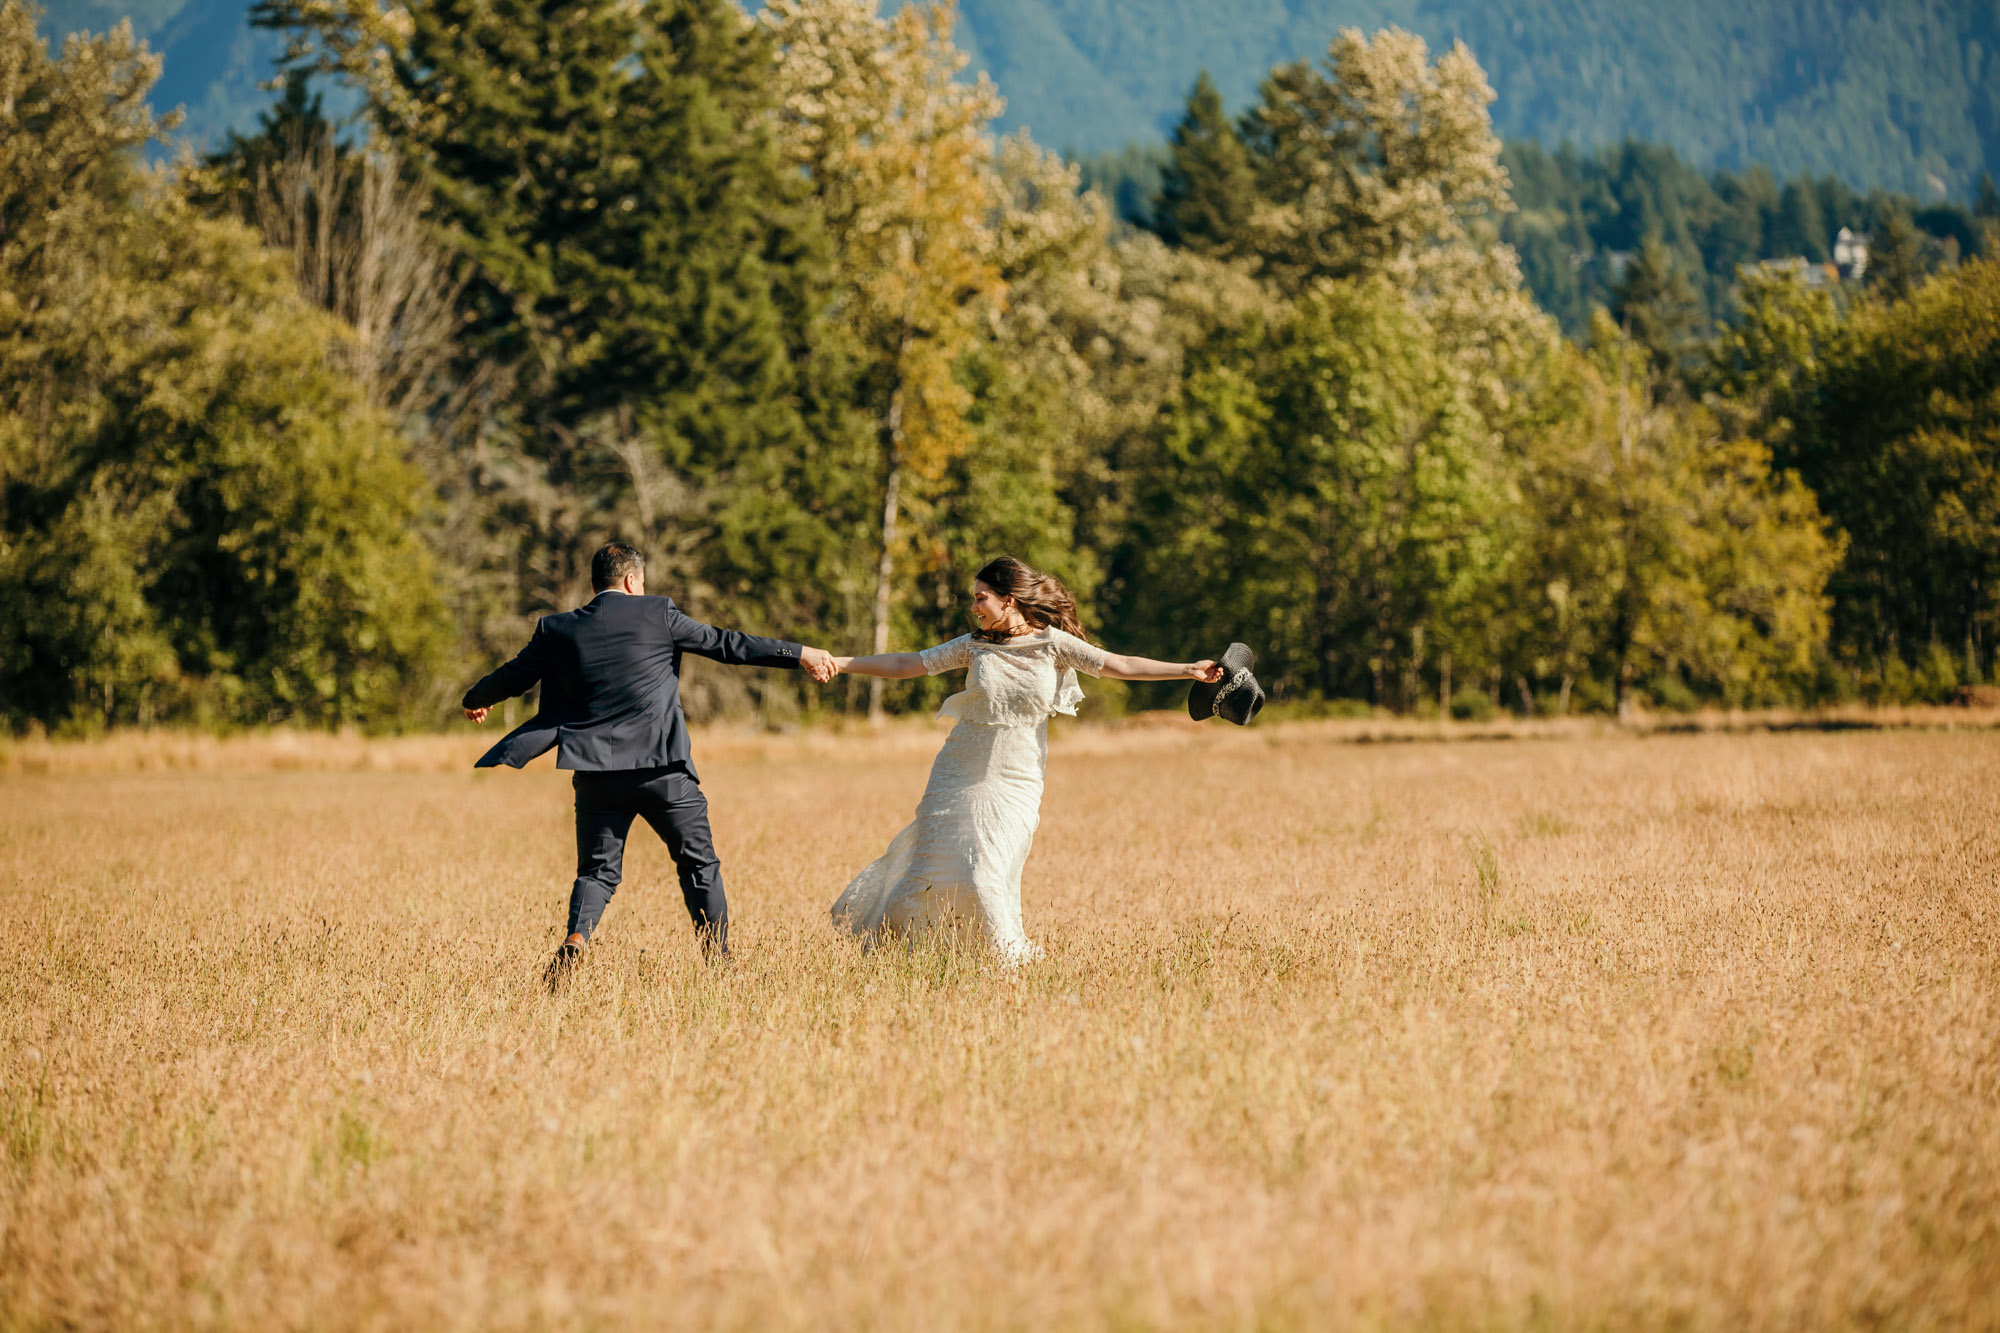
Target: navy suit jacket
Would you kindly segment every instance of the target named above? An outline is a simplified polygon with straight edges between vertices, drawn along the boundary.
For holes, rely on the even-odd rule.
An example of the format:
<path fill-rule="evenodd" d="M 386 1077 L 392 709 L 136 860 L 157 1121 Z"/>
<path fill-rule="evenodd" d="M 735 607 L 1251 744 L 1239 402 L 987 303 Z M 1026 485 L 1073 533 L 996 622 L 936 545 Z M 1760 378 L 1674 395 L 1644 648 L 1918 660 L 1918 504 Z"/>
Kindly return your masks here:
<path fill-rule="evenodd" d="M 478 761 L 476 767 L 522 766 L 554 746 L 559 769 L 598 771 L 677 767 L 694 776 L 677 680 L 682 656 L 687 652 L 728 664 L 799 668 L 801 645 L 714 628 L 687 617 L 669 598 L 605 591 L 577 610 L 541 618 L 528 645 L 517 656 L 473 685 L 462 701 L 466 709 L 489 707 L 542 685 L 537 715 L 504 737 Z"/>

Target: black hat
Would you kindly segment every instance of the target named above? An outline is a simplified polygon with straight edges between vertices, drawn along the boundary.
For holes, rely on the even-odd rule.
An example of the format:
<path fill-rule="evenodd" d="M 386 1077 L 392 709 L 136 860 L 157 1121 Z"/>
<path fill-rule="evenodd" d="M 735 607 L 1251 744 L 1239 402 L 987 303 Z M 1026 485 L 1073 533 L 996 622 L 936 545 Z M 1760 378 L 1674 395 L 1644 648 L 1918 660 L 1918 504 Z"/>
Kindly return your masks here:
<path fill-rule="evenodd" d="M 1266 696 L 1252 673 L 1255 655 L 1244 643 L 1231 643 L 1220 661 L 1223 674 L 1217 683 L 1198 682 L 1191 690 L 1188 702 L 1189 716 L 1198 721 L 1218 715 L 1240 726 L 1249 724 L 1265 704 Z"/>

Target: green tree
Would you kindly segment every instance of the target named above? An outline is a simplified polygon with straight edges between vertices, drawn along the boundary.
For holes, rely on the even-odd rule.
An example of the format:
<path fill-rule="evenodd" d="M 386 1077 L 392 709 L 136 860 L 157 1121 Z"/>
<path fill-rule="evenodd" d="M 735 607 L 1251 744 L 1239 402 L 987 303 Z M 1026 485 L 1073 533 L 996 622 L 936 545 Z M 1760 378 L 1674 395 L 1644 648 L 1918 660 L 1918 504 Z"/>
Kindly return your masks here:
<path fill-rule="evenodd" d="M 1695 293 L 1698 333 L 1713 334 L 1718 318 L 1730 309 L 1740 269 L 1766 261 L 1802 257 L 1812 264 L 1829 260 L 1831 238 L 1843 226 L 1863 235 L 1881 231 L 1890 212 L 1901 212 L 1910 226 L 1900 240 L 1911 248 L 1910 270 L 1918 274 L 1983 252 L 1985 227 L 1970 209 L 1953 204 L 1920 205 L 1908 196 L 1859 192 L 1834 176 L 1798 176 L 1772 196 L 1772 181 L 1761 170 L 1701 172 L 1660 144 L 1624 143 L 1586 154 L 1570 150 L 1550 154 L 1531 144 L 1514 143 L 1505 154 L 1520 211 L 1501 220 L 1502 237 L 1520 250 L 1534 295 L 1575 338 L 1585 336 L 1592 308 L 1612 303 L 1624 260 L 1650 237 L 1659 239 Z"/>
<path fill-rule="evenodd" d="M 1781 196 L 1774 240 L 1770 254 L 1758 254 L 1755 258 L 1779 257 L 1787 253 L 1799 255 L 1816 264 L 1826 263 L 1830 257 L 1829 243 L 1832 235 L 1826 224 L 1817 194 L 1799 180 L 1785 185 Z"/>
<path fill-rule="evenodd" d="M 1096 550 L 1080 535 L 1078 511 L 1093 504 L 1103 462 L 1128 412 L 1112 346 L 1132 333 L 1119 302 L 1105 288 L 1117 279 L 1109 205 L 1101 195 L 1081 190 L 1080 170 L 1019 134 L 1002 139 L 997 157 L 992 259 L 1008 294 L 1004 305 L 986 321 L 960 372 L 971 391 L 972 444 L 947 473 L 938 519 L 945 536 L 938 572 L 950 592 L 948 618 L 932 632 L 960 632 L 963 591 L 980 563 L 995 552 L 1008 551 L 1061 576 L 1086 608 L 1100 576 Z"/>
<path fill-rule="evenodd" d="M 1839 556 L 1839 544 L 1827 536 L 1812 493 L 1794 475 L 1772 469 L 1767 449 L 1752 439 L 1727 438 L 1705 408 L 1653 395 L 1646 372 L 1646 353 L 1601 316 L 1588 359 L 1575 358 L 1555 391 L 1562 406 L 1521 474 L 1533 535 L 1512 596 L 1524 617 L 1526 640 L 1518 659 L 1569 684 L 1580 675 L 1602 683 L 1624 716 L 1647 680 L 1674 681 L 1733 705 L 1768 704 L 1795 696 L 1810 685 L 1815 652 L 1826 639 L 1826 581 Z"/>
<path fill-rule="evenodd" d="M 1858 302 L 1842 323 L 1836 311 L 1791 287 L 1772 285 L 1746 290 L 1740 333 L 1728 344 L 1733 375 L 1725 386 L 1747 417 L 1746 431 L 1769 441 L 1779 462 L 1800 472 L 1849 541 L 1844 560 L 1830 585 L 1835 599 L 1833 644 L 1859 685 L 1893 696 L 1904 692 L 1912 670 L 1940 652 L 1951 673 L 1930 672 L 1932 693 L 1962 679 L 1991 679 L 2000 618 L 2000 376 L 2000 265 L 1980 259 L 1932 278 L 1901 303 Z"/>
<path fill-rule="evenodd" d="M 428 712 L 432 674 L 449 631 L 426 551 L 415 536 L 423 490 L 386 422 L 335 364 L 348 333 L 299 299 L 290 273 L 245 227 L 202 218 L 166 179 L 141 173 L 132 154 L 152 132 L 140 102 L 156 68 L 121 28 L 103 39 L 71 38 L 60 61 L 48 59 L 26 6 L 6 0 L 0 21 L 0 399 L 0 713 L 10 725 L 164 720 L 386 722 Z"/>
<path fill-rule="evenodd" d="M 1650 235 L 1629 261 L 1612 295 L 1610 314 L 1624 336 L 1645 350 L 1650 372 L 1663 382 L 1676 384 L 1693 351 L 1701 317 L 1696 291 L 1659 238 Z"/>
<path fill-rule="evenodd" d="M 779 50 L 776 82 L 786 109 L 784 141 L 790 158 L 811 185 L 833 244 L 844 332 L 853 353 L 865 408 L 877 423 L 882 484 L 872 623 L 874 652 L 887 652 L 896 611 L 899 561 L 912 541 L 935 552 L 938 533 L 911 532 L 906 519 L 935 495 L 947 470 L 972 447 L 971 393 L 959 373 L 1005 286 L 994 256 L 993 213 L 1000 203 L 990 127 L 1003 105 L 988 80 L 960 81 L 967 59 L 951 40 L 956 13 L 949 6 L 909 5 L 887 20 L 857 0 L 776 0 L 763 16 Z M 885 705 L 882 681 L 870 681 L 869 713 L 879 718 Z"/>
<path fill-rule="evenodd" d="M 1239 244 L 1239 253 L 1253 256 L 1291 292 L 1312 280 L 1399 271 L 1406 286 L 1418 285 L 1441 253 L 1479 242 L 1481 225 L 1511 209 L 1507 179 L 1486 109 L 1493 95 L 1475 59 L 1461 43 L 1432 63 L 1423 40 L 1391 27 L 1369 38 L 1350 28 L 1333 40 L 1322 70 L 1304 62 L 1277 67 L 1265 81 L 1259 102 L 1244 115 L 1243 134 L 1255 160 L 1263 205 Z"/>
<path fill-rule="evenodd" d="M 1079 155 L 1075 159 L 1083 186 L 1104 196 L 1116 217 L 1136 228 L 1152 228 L 1154 224 L 1153 210 L 1169 155 L 1166 145 L 1135 141 L 1116 151 Z"/>
<path fill-rule="evenodd" d="M 1224 109 L 1221 95 L 1205 70 L 1189 93 L 1184 114 L 1173 132 L 1167 165 L 1161 171 L 1159 188 L 1150 208 L 1153 229 L 1171 244 L 1208 254 L 1228 252 L 1237 242 L 1255 204 L 1257 183 L 1248 153 Z"/>
<path fill-rule="evenodd" d="M 1869 288 L 1893 301 L 1905 300 L 1917 289 L 1927 268 L 1922 238 L 1905 209 L 1892 205 L 1886 208 L 1869 249 L 1867 275 Z"/>
<path fill-rule="evenodd" d="M 810 548 L 807 568 L 847 540 L 804 502 L 783 512 L 768 488 L 845 429 L 818 327 L 829 295 L 822 240 L 804 181 L 783 162 L 776 136 L 770 38 L 727 0 L 672 0 L 640 7 L 609 0 L 439 0 L 385 12 L 366 0 L 266 0 L 259 19 L 299 34 L 293 61 L 342 69 L 366 88 L 374 122 L 431 196 L 450 238 L 471 264 L 459 341 L 466 354 L 504 367 L 512 388 L 496 394 L 487 436 L 511 446 L 469 459 L 494 497 L 489 522 L 517 536 L 510 577 L 526 610 L 559 606 L 582 589 L 581 557 L 598 539 L 618 532 L 651 549 L 690 601 L 772 576 L 743 529 L 720 541 L 721 513 L 766 533 L 789 562 Z M 763 486 L 764 497 L 742 497 L 738 484 Z"/>
<path fill-rule="evenodd" d="M 1243 117 L 1243 136 L 1253 155 L 1261 197 L 1234 253 L 1266 277 L 1278 293 L 1294 297 L 1329 279 L 1382 277 L 1402 293 L 1461 373 L 1478 383 L 1481 411 L 1504 410 L 1515 363 L 1554 334 L 1524 288 L 1514 250 L 1498 241 L 1497 224 L 1513 207 L 1487 109 L 1493 95 L 1476 60 L 1461 43 L 1433 61 L 1423 40 L 1391 27 L 1369 38 L 1350 28 L 1334 39 L 1322 69 L 1304 63 L 1278 67 L 1265 82 L 1260 102 Z"/>
<path fill-rule="evenodd" d="M 1244 639 L 1257 644 L 1263 672 L 1278 691 L 1301 695 L 1365 697 L 1385 706 L 1413 706 L 1418 672 L 1457 643 L 1475 643 L 1489 583 L 1503 562 L 1505 486 L 1495 449 L 1465 386 L 1391 284 L 1377 280 L 1331 284 L 1275 323 L 1258 323 L 1191 351 L 1182 388 L 1160 422 L 1157 463 L 1139 479 L 1133 538 L 1138 548 L 1132 616 L 1159 646 Z"/>

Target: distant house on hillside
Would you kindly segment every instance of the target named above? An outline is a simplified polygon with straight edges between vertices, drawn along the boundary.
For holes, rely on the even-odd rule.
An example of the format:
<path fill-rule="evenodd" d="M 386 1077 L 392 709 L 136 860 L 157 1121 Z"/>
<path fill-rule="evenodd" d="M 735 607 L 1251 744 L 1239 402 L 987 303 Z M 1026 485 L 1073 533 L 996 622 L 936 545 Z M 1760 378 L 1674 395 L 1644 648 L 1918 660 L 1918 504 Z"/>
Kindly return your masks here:
<path fill-rule="evenodd" d="M 1869 238 L 1857 235 L 1846 227 L 1842 227 L 1836 235 L 1833 250 L 1833 260 L 1840 277 L 1848 281 L 1859 281 L 1865 275 L 1869 256 Z"/>

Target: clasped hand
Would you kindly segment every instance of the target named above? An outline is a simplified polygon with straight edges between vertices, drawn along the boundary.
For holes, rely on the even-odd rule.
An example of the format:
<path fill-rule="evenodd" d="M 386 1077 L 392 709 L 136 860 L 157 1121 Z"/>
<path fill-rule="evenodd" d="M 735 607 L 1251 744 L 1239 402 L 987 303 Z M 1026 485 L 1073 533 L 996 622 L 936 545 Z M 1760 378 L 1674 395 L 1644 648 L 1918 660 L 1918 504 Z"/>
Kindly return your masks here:
<path fill-rule="evenodd" d="M 834 657 L 823 649 L 802 646 L 800 656 L 801 666 L 816 683 L 824 684 L 830 682 L 838 672 L 838 666 Z"/>

